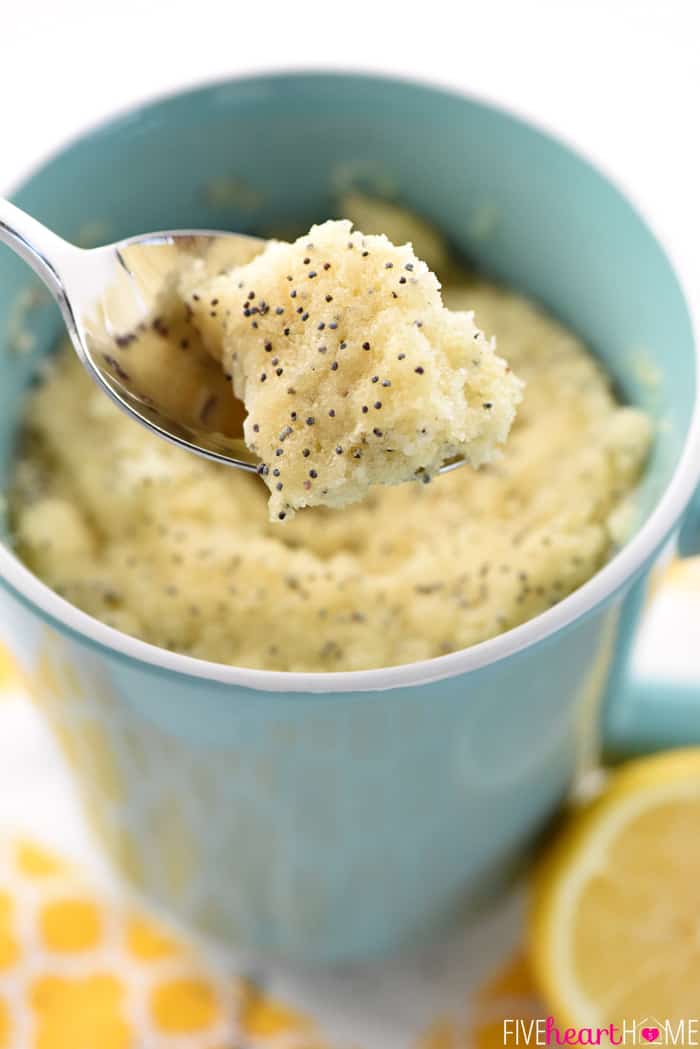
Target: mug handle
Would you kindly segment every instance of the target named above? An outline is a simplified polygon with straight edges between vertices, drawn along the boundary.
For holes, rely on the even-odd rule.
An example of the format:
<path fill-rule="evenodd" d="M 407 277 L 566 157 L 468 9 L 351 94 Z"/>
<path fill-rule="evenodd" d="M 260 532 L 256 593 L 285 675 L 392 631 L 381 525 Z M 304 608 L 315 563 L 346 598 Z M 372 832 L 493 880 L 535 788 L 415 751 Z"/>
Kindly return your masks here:
<path fill-rule="evenodd" d="M 628 756 L 675 747 L 700 744 L 700 670 L 696 680 L 647 678 L 630 673 L 629 657 L 636 624 L 646 597 L 646 578 L 635 584 L 623 607 L 623 627 L 623 658 L 613 672 L 603 712 L 602 732 L 604 758 L 612 762 Z M 700 554 L 700 489 L 698 489 L 685 515 L 678 539 L 678 555 L 683 558 Z"/>

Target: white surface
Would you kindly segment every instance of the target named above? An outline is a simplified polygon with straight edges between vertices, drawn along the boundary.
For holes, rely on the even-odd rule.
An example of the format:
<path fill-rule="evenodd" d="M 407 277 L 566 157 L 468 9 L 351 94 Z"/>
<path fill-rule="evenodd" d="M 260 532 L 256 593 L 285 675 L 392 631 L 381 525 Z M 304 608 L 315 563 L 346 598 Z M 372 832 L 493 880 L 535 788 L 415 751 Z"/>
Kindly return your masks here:
<path fill-rule="evenodd" d="M 272 0 L 246 5 L 231 0 L 194 3 L 178 0 L 121 0 L 116 4 L 83 0 L 1 0 L 2 21 L 0 187 L 5 188 L 62 141 L 111 112 L 150 95 L 171 91 L 183 84 L 263 69 L 304 66 L 369 68 L 437 79 L 512 105 L 572 137 L 638 190 L 700 278 L 697 197 L 700 180 L 700 152 L 697 146 L 697 109 L 700 87 L 697 38 L 698 4 L 693 0 L 432 0 L 428 3 L 357 0 L 348 5 L 310 0 L 300 3 Z"/>
<path fill-rule="evenodd" d="M 109 878 L 108 869 L 88 834 L 68 771 L 49 730 L 30 703 L 22 695 L 0 695 L 0 832 L 26 834 L 76 860 L 106 883 Z"/>
<path fill-rule="evenodd" d="M 193 4 L 175 0 L 122 0 L 114 5 L 87 0 L 0 0 L 2 18 L 0 76 L 2 135 L 0 142 L 0 189 L 5 190 L 66 138 L 133 102 L 195 82 L 264 69 L 307 67 L 365 68 L 435 79 L 512 106 L 573 140 L 636 192 L 672 245 L 690 283 L 700 287 L 700 152 L 697 145 L 697 110 L 700 89 L 695 0 L 450 0 L 423 4 L 357 0 L 345 9 L 333 2 L 279 3 L 273 0 L 245 6 L 232 0 Z M 30 711 L 16 710 L 0 729 L 0 823 L 21 822 L 57 844 L 86 855 L 89 850 L 51 747 Z"/>

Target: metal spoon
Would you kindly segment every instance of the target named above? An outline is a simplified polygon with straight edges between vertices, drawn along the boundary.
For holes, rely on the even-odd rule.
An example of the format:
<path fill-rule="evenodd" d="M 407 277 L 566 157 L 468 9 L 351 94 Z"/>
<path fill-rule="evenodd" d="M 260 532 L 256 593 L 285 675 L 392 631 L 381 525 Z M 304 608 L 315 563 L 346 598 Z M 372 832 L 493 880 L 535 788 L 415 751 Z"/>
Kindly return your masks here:
<path fill-rule="evenodd" d="M 187 337 L 177 338 L 165 328 L 171 322 L 159 316 L 158 310 L 185 264 L 201 264 L 212 274 L 248 261 L 263 249 L 265 240 L 226 232 L 182 230 L 151 233 L 90 250 L 69 243 L 9 202 L 0 198 L 0 242 L 4 242 L 35 270 L 59 305 L 73 345 L 85 368 L 116 404 L 144 426 L 174 444 L 214 461 L 255 472 L 260 462 L 244 443 L 242 426 L 245 413 L 219 363 L 212 356 L 189 345 Z M 443 464 L 443 473 L 463 464 L 460 458 Z"/>
<path fill-rule="evenodd" d="M 260 462 L 243 441 L 242 424 L 246 411 L 236 398 L 219 362 L 204 352 L 186 351 L 161 336 L 166 333 L 158 316 L 158 307 L 178 271 L 186 262 L 201 259 L 212 273 L 255 256 L 264 246 L 265 241 L 235 234 L 204 231 L 179 231 L 151 233 L 94 249 L 82 249 L 66 241 L 9 202 L 0 199 L 0 238 L 32 267 L 58 302 L 76 353 L 90 374 L 118 406 L 162 438 L 207 458 L 254 472 Z"/>

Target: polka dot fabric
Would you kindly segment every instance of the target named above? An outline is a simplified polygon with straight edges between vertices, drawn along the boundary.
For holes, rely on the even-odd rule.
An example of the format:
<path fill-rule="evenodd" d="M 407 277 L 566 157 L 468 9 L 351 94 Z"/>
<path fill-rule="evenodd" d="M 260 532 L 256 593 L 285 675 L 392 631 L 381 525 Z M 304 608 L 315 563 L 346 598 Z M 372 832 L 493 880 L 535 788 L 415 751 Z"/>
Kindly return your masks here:
<path fill-rule="evenodd" d="M 346 1012 L 339 999 L 329 1012 L 323 976 L 310 999 L 302 987 L 285 999 L 271 996 L 261 983 L 220 970 L 166 925 L 143 911 L 97 894 L 73 867 L 35 843 L 22 840 L 0 841 L 0 1049 L 293 1049 L 383 1049 L 383 1045 L 419 1049 L 494 1049 L 502 1043 L 502 1021 L 505 1016 L 534 1017 L 544 1008 L 534 995 L 526 962 L 520 953 L 500 965 L 472 994 L 461 997 L 461 1007 L 441 1013 L 432 1001 L 425 1023 L 417 1022 L 414 1035 L 387 1040 L 383 1022 L 369 1023 L 369 1037 L 358 1043 L 350 1034 L 362 1012 L 358 1007 L 362 998 L 376 1021 L 383 1011 L 362 983 L 346 988 L 353 1008 Z M 411 990 L 411 979 L 405 976 L 385 996 L 399 1004 L 401 983 Z M 423 973 L 420 983 L 427 1002 L 438 995 Z M 321 1016 L 325 1013 L 323 1030 L 336 1029 L 335 1038 L 321 1037 Z M 395 1026 L 401 1030 L 403 1020 L 397 1013 Z"/>
<path fill-rule="evenodd" d="M 382 1018 L 387 1001 L 402 1002 L 401 986 L 414 995 L 416 973 L 406 972 L 395 985 L 392 977 L 377 999 L 363 980 L 349 986 L 330 1010 L 325 976 L 312 991 L 298 984 L 279 998 L 268 991 L 268 973 L 256 981 L 235 973 L 235 966 L 220 969 L 164 923 L 144 911 L 96 892 L 76 869 L 36 843 L 24 840 L 0 840 L 0 1049 L 265 1049 L 382 1049 L 386 1046 L 416 1049 L 497 1049 L 504 1016 L 539 1016 L 543 1007 L 536 999 L 525 960 L 519 953 L 498 968 L 470 994 L 458 994 L 456 1010 L 437 1010 L 441 983 L 453 984 L 455 974 L 436 968 L 440 978 L 430 982 L 424 969 L 419 982 L 427 1008 L 424 1020 L 413 1018 L 411 1035 L 404 1028 L 405 1017 L 395 1014 L 398 1037 L 388 1041 Z M 368 1021 L 369 1037 L 357 1042 L 352 1034 L 358 1020 Z"/>
<path fill-rule="evenodd" d="M 238 1044 L 241 1032 L 237 1019 L 241 1004 L 241 989 L 229 978 L 216 972 L 185 942 L 146 913 L 101 897 L 71 866 L 30 841 L 3 841 L 0 845 L 0 1049 L 186 1049 L 221 1049 Z"/>

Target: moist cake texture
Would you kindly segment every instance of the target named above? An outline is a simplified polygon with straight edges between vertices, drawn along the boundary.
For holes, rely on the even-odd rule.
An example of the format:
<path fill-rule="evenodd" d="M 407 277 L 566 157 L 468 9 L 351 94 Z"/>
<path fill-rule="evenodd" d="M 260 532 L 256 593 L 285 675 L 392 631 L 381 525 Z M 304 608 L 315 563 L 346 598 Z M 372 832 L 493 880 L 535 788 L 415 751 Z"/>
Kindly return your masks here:
<path fill-rule="evenodd" d="M 328 221 L 291 244 L 273 242 L 251 262 L 198 285 L 185 296 L 195 324 L 233 382 L 233 389 L 246 406 L 245 443 L 261 460 L 260 473 L 270 490 L 270 519 L 285 521 L 302 507 L 324 505 L 338 508 L 364 498 L 372 485 L 401 483 L 417 478 L 428 482 L 444 463 L 457 457 L 476 467 L 492 459 L 507 438 L 523 386 L 475 324 L 471 311 L 449 311 L 442 304 L 439 281 L 408 245 L 396 247 L 385 237 L 353 232 L 349 221 Z"/>
<path fill-rule="evenodd" d="M 108 624 L 162 647 L 227 664 L 287 671 L 365 670 L 436 657 L 490 638 L 550 608 L 588 580 L 614 552 L 647 454 L 651 431 L 645 414 L 617 402 L 608 378 L 585 345 L 540 308 L 508 290 L 459 276 L 452 266 L 442 294 L 449 310 L 474 312 L 474 322 L 525 382 L 523 398 L 501 457 L 477 470 L 464 467 L 425 483 L 373 487 L 363 500 L 339 510 L 313 506 L 282 525 L 268 521 L 268 490 L 260 478 L 207 462 L 173 447 L 133 423 L 94 386 L 69 348 L 60 351 L 44 382 L 27 397 L 25 439 L 10 498 L 17 551 L 32 570 L 65 598 Z"/>

